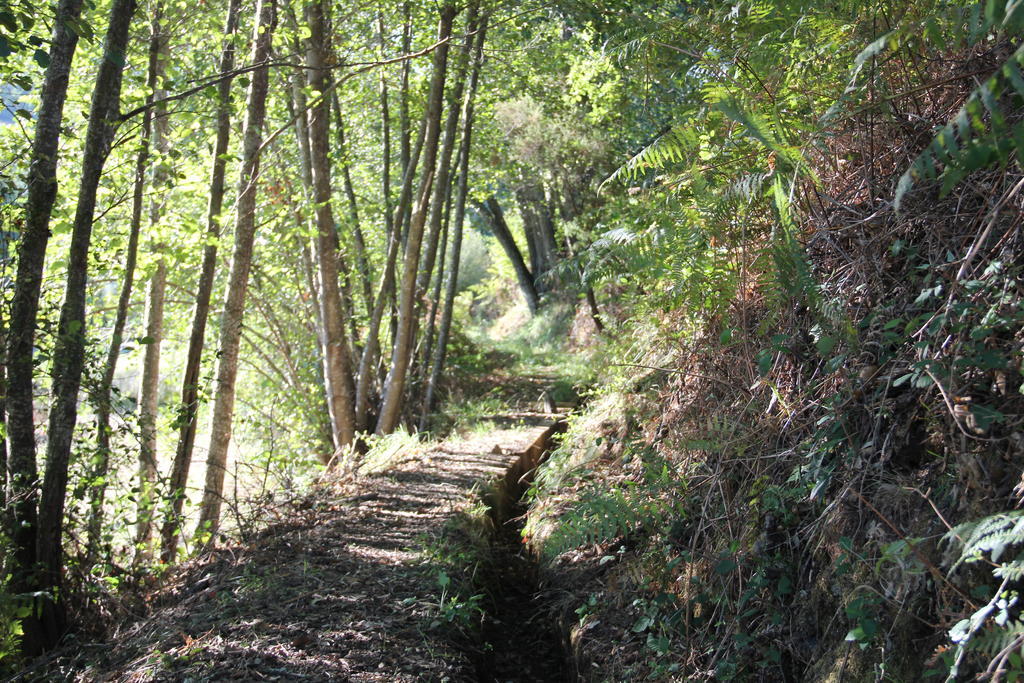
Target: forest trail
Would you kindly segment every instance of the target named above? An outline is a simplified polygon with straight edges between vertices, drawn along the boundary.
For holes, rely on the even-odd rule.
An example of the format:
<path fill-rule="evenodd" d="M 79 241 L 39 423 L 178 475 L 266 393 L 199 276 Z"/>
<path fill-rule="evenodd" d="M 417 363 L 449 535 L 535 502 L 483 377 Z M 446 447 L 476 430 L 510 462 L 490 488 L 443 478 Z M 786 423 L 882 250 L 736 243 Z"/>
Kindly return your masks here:
<path fill-rule="evenodd" d="M 551 424 L 555 416 L 537 413 L 505 416 L 513 426 L 442 443 L 381 473 L 347 485 L 323 486 L 278 512 L 279 518 L 249 544 L 224 548 L 185 565 L 152 597 L 149 617 L 121 627 L 106 643 L 83 647 L 75 655 L 36 664 L 25 679 L 44 673 L 45 680 L 130 681 L 318 681 L 539 680 L 529 666 L 537 666 L 538 652 L 533 644 L 512 643 L 518 650 L 509 656 L 531 662 L 517 675 L 506 673 L 521 666 L 485 643 L 455 645 L 439 615 L 441 569 L 430 564 L 424 549 L 437 540 L 457 512 L 480 504 L 474 488 L 503 476 L 519 457 Z M 529 596 L 516 586 L 509 595 L 496 598 L 528 610 Z M 506 628 L 499 617 L 484 625 L 484 638 Z M 509 551 L 501 559 L 514 573 L 521 571 Z M 509 627 L 535 628 L 515 615 Z"/>

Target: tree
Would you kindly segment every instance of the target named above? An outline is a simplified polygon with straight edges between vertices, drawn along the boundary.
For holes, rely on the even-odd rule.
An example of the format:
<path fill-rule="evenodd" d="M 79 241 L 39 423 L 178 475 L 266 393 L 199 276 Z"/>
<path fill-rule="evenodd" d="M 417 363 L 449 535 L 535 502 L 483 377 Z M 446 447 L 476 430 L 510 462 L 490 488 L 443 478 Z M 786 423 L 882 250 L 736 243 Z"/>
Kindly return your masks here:
<path fill-rule="evenodd" d="M 379 435 L 390 433 L 397 427 L 403 403 L 405 385 L 412 349 L 417 272 L 429 198 L 434 177 L 440 131 L 444 87 L 447 67 L 448 43 L 456 10 L 453 5 L 447 4 L 442 7 L 438 30 L 439 45 L 434 52 L 433 69 L 430 92 L 424 118 L 425 127 L 423 173 L 418 194 L 419 199 L 411 215 L 399 292 L 399 306 L 397 330 L 392 349 L 391 365 L 385 385 L 376 431 Z"/>
<path fill-rule="evenodd" d="M 125 264 L 110 342 L 99 383 L 95 390 L 97 446 L 96 460 L 92 472 L 93 483 L 89 491 L 90 501 L 87 546 L 88 559 L 94 560 L 99 549 L 104 517 L 103 510 L 110 468 L 111 448 L 111 394 L 118 362 L 122 352 L 123 336 L 133 292 L 147 173 L 149 168 L 151 136 L 157 85 L 162 67 L 158 22 L 152 29 L 149 49 L 146 85 L 148 91 L 139 134 L 139 149 L 136 157 L 128 241 L 125 256 Z"/>
<path fill-rule="evenodd" d="M 307 55 L 307 81 L 317 100 L 309 109 L 309 133 L 317 236 L 315 242 L 321 292 L 320 306 L 323 323 L 323 355 L 325 386 L 336 458 L 341 451 L 352 443 L 355 434 L 354 387 L 349 346 L 345 334 L 337 267 L 338 259 L 337 237 L 331 202 L 332 192 L 328 151 L 331 100 L 328 96 L 326 68 L 329 51 L 323 0 L 316 0 L 306 8 L 310 34 Z"/>
<path fill-rule="evenodd" d="M 517 282 L 531 313 L 535 314 L 539 307 L 539 295 L 535 282 L 535 276 L 526 265 L 519 249 L 505 219 L 503 210 L 495 197 L 491 196 L 476 207 L 479 214 L 485 220 L 512 264 L 516 274 Z"/>
<path fill-rule="evenodd" d="M 78 407 L 78 397 L 85 353 L 85 305 L 89 250 L 99 181 L 116 129 L 119 117 L 120 93 L 130 25 L 136 8 L 136 0 L 115 0 L 112 7 L 91 105 L 83 155 L 82 172 L 69 252 L 64 302 L 62 306 L 53 362 L 52 408 L 50 412 L 45 472 L 40 502 L 36 559 L 40 567 L 39 588 L 46 590 L 55 589 L 61 585 L 63 520 L 68 476 L 68 466 Z M 43 612 L 40 646 L 47 647 L 53 645 L 64 626 L 63 611 L 58 601 Z M 35 639 L 26 633 L 25 646 L 31 646 Z"/>
<path fill-rule="evenodd" d="M 436 392 L 443 372 L 447 351 L 447 346 L 452 324 L 454 304 L 457 288 L 465 212 L 468 190 L 469 163 L 474 117 L 474 101 L 482 59 L 483 46 L 489 18 L 486 14 L 479 23 L 475 40 L 475 49 L 468 87 L 462 105 L 463 132 L 457 157 L 458 181 L 449 264 L 445 272 L 445 296 L 439 324 L 438 336 L 431 362 L 430 373 L 425 392 L 420 427 L 425 430 L 427 417 L 433 409 Z"/>
<path fill-rule="evenodd" d="M 45 254 L 50 235 L 49 222 L 57 191 L 56 173 L 60 133 L 72 59 L 78 42 L 78 33 L 75 27 L 82 8 L 82 0 L 61 0 L 57 7 L 49 53 L 49 62 L 40 94 L 40 104 L 32 147 L 24 222 L 19 251 L 6 357 L 8 376 L 6 408 L 7 430 L 10 447 L 7 463 L 9 537 L 14 547 L 14 575 L 10 586 L 16 592 L 24 592 L 31 587 L 30 572 L 36 557 L 37 513 L 37 479 L 33 384 L 34 367 L 33 354 Z"/>
<path fill-rule="evenodd" d="M 140 549 L 140 557 L 147 558 L 151 555 L 151 544 L 154 502 L 157 471 L 157 424 L 159 413 L 160 352 L 164 334 L 164 302 L 167 283 L 167 263 L 163 253 L 167 246 L 158 241 L 151 246 L 158 257 L 147 295 L 147 304 L 142 382 L 139 395 L 140 427 L 138 517 L 136 542 Z M 168 113 L 161 100 L 166 94 L 162 87 L 163 66 L 168 58 L 167 36 L 162 32 L 163 6 L 158 0 L 153 9 L 150 49 L 150 67 L 154 72 L 151 78 L 154 90 L 154 109 L 152 117 L 152 148 L 159 157 L 152 171 L 152 184 L 153 196 L 150 201 L 149 216 L 150 229 L 154 234 L 159 232 L 167 188 L 167 143 Z"/>
<path fill-rule="evenodd" d="M 273 33 L 277 21 L 275 0 L 258 0 L 250 63 L 255 65 L 248 93 L 240 176 L 236 209 L 234 248 L 221 321 L 218 356 L 217 389 L 212 418 L 210 444 L 207 460 L 206 480 L 200 512 L 198 531 L 213 536 L 219 528 L 222 495 L 228 448 L 231 438 L 239 350 L 249 276 L 252 263 L 257 189 L 270 70 L 266 65 L 270 57 Z"/>
<path fill-rule="evenodd" d="M 207 240 L 204 249 L 198 284 L 176 422 L 180 427 L 175 455 L 168 479 L 168 492 L 169 504 L 161 531 L 161 560 L 168 563 L 175 557 L 181 527 L 185 485 L 188 477 L 197 428 L 201 360 L 217 264 L 217 239 L 220 233 L 220 218 L 225 194 L 226 156 L 231 129 L 231 89 L 233 78 L 227 77 L 218 84 L 216 114 L 217 125 L 210 177 L 210 191 L 205 224 Z M 224 28 L 224 37 L 219 66 L 220 73 L 228 74 L 233 71 L 235 63 L 235 49 L 234 36 L 238 32 L 240 0 L 229 0 Z"/>

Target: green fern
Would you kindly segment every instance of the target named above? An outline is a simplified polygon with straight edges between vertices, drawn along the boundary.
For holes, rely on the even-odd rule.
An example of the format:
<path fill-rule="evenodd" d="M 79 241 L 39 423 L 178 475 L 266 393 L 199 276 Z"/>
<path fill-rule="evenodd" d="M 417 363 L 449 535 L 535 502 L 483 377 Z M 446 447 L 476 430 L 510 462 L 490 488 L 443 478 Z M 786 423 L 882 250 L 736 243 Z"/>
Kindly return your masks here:
<path fill-rule="evenodd" d="M 1014 545 L 1024 543 L 1024 510 L 994 515 L 959 525 L 946 535 L 947 542 L 962 544 L 961 555 L 951 569 L 955 569 L 965 562 L 975 562 L 988 555 L 992 562 L 998 562 L 1007 549 Z"/>
<path fill-rule="evenodd" d="M 1005 626 L 991 625 L 983 629 L 972 638 L 971 648 L 980 654 L 990 658 L 997 655 L 1020 638 L 1024 637 L 1024 622 L 1018 621 L 1010 621 Z"/>
<path fill-rule="evenodd" d="M 608 178 L 605 183 L 619 182 L 628 179 L 635 179 L 651 169 L 662 169 L 670 165 L 679 163 L 686 159 L 699 142 L 696 130 L 687 124 L 670 128 L 634 155 Z"/>
<path fill-rule="evenodd" d="M 940 195 L 945 196 L 970 173 L 993 165 L 1006 163 L 1010 157 L 1024 148 L 1024 121 L 1013 121 L 1015 115 L 1013 109 L 1019 109 L 1024 99 L 1024 46 L 1020 46 L 996 73 L 975 90 L 953 119 L 940 129 L 928 147 L 917 158 L 899 180 L 895 200 L 897 210 L 904 197 L 918 180 L 941 180 Z"/>
<path fill-rule="evenodd" d="M 623 485 L 609 488 L 594 486 L 587 489 L 580 495 L 576 504 L 559 519 L 556 527 L 543 543 L 543 555 L 551 558 L 578 547 L 606 542 L 645 530 L 655 530 L 677 515 L 679 492 L 685 489 L 685 484 L 676 477 L 667 463 L 655 458 L 646 464 L 645 473 L 642 482 L 625 481 Z"/>
<path fill-rule="evenodd" d="M 954 661 L 947 680 L 955 680 L 966 656 L 974 653 L 998 663 L 1007 659 L 1011 651 L 1019 656 L 1024 640 L 1024 623 L 1018 619 L 1020 594 L 1011 585 L 1024 576 L 1024 553 L 1019 553 L 1010 561 L 999 562 L 1010 549 L 1024 544 L 1024 510 L 994 515 L 958 525 L 943 538 L 945 542 L 960 549 L 960 553 L 951 570 L 968 563 L 986 562 L 994 565 L 993 576 L 1001 580 L 1001 585 L 993 594 L 988 602 L 953 627 L 948 636 L 957 647 Z"/>

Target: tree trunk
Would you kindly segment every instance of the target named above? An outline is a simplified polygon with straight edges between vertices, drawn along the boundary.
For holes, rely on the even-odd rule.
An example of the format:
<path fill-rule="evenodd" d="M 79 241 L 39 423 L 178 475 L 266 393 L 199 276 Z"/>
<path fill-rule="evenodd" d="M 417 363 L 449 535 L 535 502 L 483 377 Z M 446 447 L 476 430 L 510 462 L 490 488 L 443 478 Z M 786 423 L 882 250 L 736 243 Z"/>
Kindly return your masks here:
<path fill-rule="evenodd" d="M 181 514 L 197 428 L 198 399 L 202 353 L 217 263 L 217 242 L 220 232 L 219 217 L 222 209 L 225 190 L 226 155 L 231 129 L 231 77 L 218 84 L 217 133 L 212 162 L 211 184 L 206 223 L 206 240 L 198 285 L 180 402 L 178 410 L 179 438 L 168 482 L 169 507 L 161 532 L 161 560 L 168 563 L 175 558 L 182 520 Z M 238 32 L 240 0 L 230 0 L 227 12 L 219 71 L 225 73 L 233 71 L 235 62 L 235 49 L 233 36 Z"/>
<path fill-rule="evenodd" d="M 450 203 L 451 193 L 451 166 L 456 142 L 461 105 L 473 42 L 472 38 L 467 38 L 459 54 L 456 74 L 447 98 L 448 112 L 446 118 L 430 215 L 417 282 L 416 298 L 419 303 L 417 314 L 413 316 L 413 342 L 415 346 L 419 327 L 420 312 L 429 306 L 429 318 L 423 341 L 423 362 L 412 367 L 411 394 L 419 394 L 424 378 L 429 369 L 429 361 L 436 317 L 436 310 L 441 284 L 440 273 L 437 278 L 436 294 L 429 296 L 427 291 L 433 277 L 442 230 Z M 468 8 L 466 35 L 474 33 L 477 21 L 478 2 L 471 2 Z"/>
<path fill-rule="evenodd" d="M 356 390 L 356 419 L 357 429 L 362 431 L 368 428 L 369 392 L 374 379 L 380 346 L 380 329 L 387 306 L 393 303 L 396 265 L 401 237 L 398 229 L 408 212 L 405 207 L 411 203 L 415 171 L 423 148 L 424 137 L 421 133 L 411 152 L 411 158 L 405 168 L 397 204 L 391 214 L 387 216 L 388 242 L 384 271 L 375 301 L 375 307 L 368 326 L 366 341 L 359 365 Z M 390 195 L 389 176 L 385 173 L 384 180 L 385 205 L 389 205 L 387 199 Z M 387 122 L 387 98 L 385 88 L 382 93 L 382 115 Z M 390 159 L 389 149 L 385 147 L 385 160 Z"/>
<path fill-rule="evenodd" d="M 109 471 L 111 451 L 110 436 L 111 392 L 123 341 L 123 335 L 134 286 L 134 279 L 149 157 L 153 112 L 152 107 L 148 105 L 143 112 L 133 186 L 132 205 L 128 242 L 125 257 L 125 271 L 119 296 L 111 338 L 96 396 L 97 459 L 92 472 L 93 484 L 90 488 L 89 517 L 87 537 L 87 554 L 90 562 L 96 559 L 100 544 L 104 517 L 103 509 Z M 146 85 L 150 94 L 146 97 L 146 104 L 151 105 L 154 100 L 160 66 L 158 60 L 155 36 L 151 41 Z"/>
<path fill-rule="evenodd" d="M 450 185 L 451 160 L 453 156 L 460 112 L 460 105 L 463 95 L 469 58 L 472 50 L 472 40 L 467 40 L 459 54 L 457 73 L 448 98 L 448 113 L 446 118 L 432 204 L 423 257 L 423 265 L 417 279 L 417 286 L 420 293 L 424 292 L 429 285 L 435 262 L 441 225 Z M 478 2 L 472 1 L 468 7 L 467 28 L 468 33 L 474 32 L 477 21 Z"/>
<path fill-rule="evenodd" d="M 517 276 L 517 281 L 525 299 L 531 314 L 535 314 L 539 306 L 539 298 L 534 276 L 526 266 L 521 253 L 505 220 L 503 212 L 495 197 L 492 196 L 476 207 L 481 216 L 485 219 L 512 264 Z"/>
<path fill-rule="evenodd" d="M 321 310 L 324 323 L 323 356 L 326 394 L 336 456 L 352 443 L 355 431 L 354 390 L 349 346 L 347 342 L 342 315 L 341 293 L 338 284 L 338 270 L 337 243 L 331 199 L 332 195 L 329 156 L 329 133 L 330 99 L 321 95 L 309 112 L 309 129 L 315 213 L 317 229 L 316 254 L 321 282 Z M 315 0 L 307 9 L 307 18 L 311 33 L 308 43 L 307 62 L 309 67 L 307 81 L 314 93 L 325 93 L 327 82 L 325 67 L 328 51 L 323 0 Z"/>
<path fill-rule="evenodd" d="M 391 132 L 388 85 L 386 75 L 386 69 L 379 69 L 380 74 L 379 85 L 379 93 L 381 106 L 382 128 L 382 189 L 386 234 L 389 240 L 394 229 L 392 210 L 391 181 Z M 378 11 L 377 20 L 380 55 L 382 59 L 386 58 L 384 42 L 384 25 L 382 13 Z"/>
<path fill-rule="evenodd" d="M 412 215 L 408 234 L 401 282 L 397 334 L 393 344 L 391 366 L 385 386 L 376 432 L 380 434 L 392 433 L 397 426 L 402 406 L 412 344 L 417 272 L 429 198 L 436 164 L 448 53 L 448 39 L 451 34 L 452 23 L 456 12 L 453 5 L 447 4 L 441 10 L 438 34 L 439 41 L 443 41 L 435 51 L 430 94 L 425 114 L 424 155 L 423 175 L 419 194 L 420 200 Z"/>
<path fill-rule="evenodd" d="M 136 543 L 142 548 L 137 559 L 146 560 L 151 559 L 152 525 L 157 469 L 157 431 L 161 344 L 163 339 L 164 304 L 167 276 L 167 267 L 163 252 L 167 246 L 159 242 L 152 246 L 158 260 L 148 290 L 145 332 L 146 339 L 139 402 L 140 449 L 139 454 L 139 490 L 137 504 L 137 518 Z M 159 159 L 153 168 L 152 181 L 153 198 L 150 203 L 150 229 L 153 234 L 159 233 L 164 201 L 158 198 L 166 191 L 167 175 L 167 106 L 158 104 L 152 115 L 152 146 Z M 161 23 L 163 11 L 162 2 L 155 3 L 150 46 L 150 64 L 156 75 L 152 78 L 154 98 L 159 101 L 166 94 L 161 87 L 163 66 L 168 56 L 167 39 L 162 33 Z"/>
<path fill-rule="evenodd" d="M 477 86 L 487 25 L 487 15 L 479 23 L 478 33 L 475 38 L 475 52 L 468 86 L 462 106 L 463 132 L 457 160 L 458 172 L 458 184 L 449 260 L 445 280 L 445 299 L 441 315 L 431 370 L 426 389 L 421 420 L 421 429 L 425 428 L 428 417 L 432 410 L 438 385 L 443 371 L 451 325 L 459 271 L 468 182 L 469 161 L 474 115 L 474 97 Z"/>
<path fill-rule="evenodd" d="M 78 395 L 85 354 L 85 306 L 89 249 L 99 181 L 113 138 L 119 114 L 120 95 L 130 23 L 136 8 L 136 0 L 115 0 L 110 11 L 110 18 L 92 100 L 83 154 L 82 174 L 68 260 L 67 280 L 53 359 L 53 401 L 50 413 L 45 472 L 40 504 L 36 559 L 42 573 L 39 587 L 45 590 L 60 588 L 62 566 L 62 532 L 70 450 L 77 417 Z M 64 625 L 63 606 L 58 602 L 42 612 L 43 645 L 47 647 L 55 644 Z"/>
<path fill-rule="evenodd" d="M 531 269 L 533 273 L 535 287 L 541 294 L 551 288 L 545 277 L 558 261 L 558 251 L 555 241 L 553 220 L 545 199 L 543 187 L 535 180 L 527 178 L 523 180 L 515 192 L 523 222 L 524 232 L 530 249 Z"/>
<path fill-rule="evenodd" d="M 420 355 L 420 359 L 415 369 L 417 373 L 417 386 L 422 385 L 421 395 L 425 398 L 430 371 L 438 317 L 438 310 L 444 285 L 444 277 L 446 272 L 445 261 L 450 239 L 450 225 L 452 198 L 451 184 L 449 184 L 449 191 L 445 199 L 445 214 L 442 227 L 440 241 L 440 252 L 438 256 L 438 269 L 433 281 L 432 290 L 426 303 L 427 309 L 427 318 Z M 425 401 L 420 402 L 421 409 L 418 429 L 421 433 L 427 429 L 428 412 L 424 409 Z"/>
<path fill-rule="evenodd" d="M 372 280 L 372 275 L 367 257 L 367 250 L 359 215 L 357 198 L 355 192 L 350 170 L 351 162 L 349 158 L 344 132 L 343 121 L 339 99 L 335 89 L 332 94 L 337 132 L 337 144 L 343 159 L 342 169 L 344 189 L 348 200 L 350 218 L 352 222 L 352 233 L 356 259 L 356 265 L 361 282 L 361 286 L 367 317 L 371 316 L 373 307 Z M 357 338 L 353 334 L 353 342 Z"/>
<path fill-rule="evenodd" d="M 411 60 L 407 59 L 402 61 L 400 72 L 399 113 L 400 169 L 403 176 L 408 172 L 411 159 L 411 128 L 409 110 L 409 77 L 411 65 Z M 402 56 L 409 54 L 411 46 L 412 32 L 411 9 L 409 0 L 405 0 L 402 7 L 403 15 L 403 27 L 401 49 Z M 412 167 L 416 165 L 413 160 Z"/>
<path fill-rule="evenodd" d="M 214 405 L 205 485 L 197 533 L 209 534 L 211 540 L 219 527 L 222 495 L 228 448 L 231 437 L 238 359 L 246 293 L 251 266 L 255 226 L 256 194 L 269 73 L 266 65 L 252 71 L 243 136 L 242 164 L 236 206 L 235 241 L 221 322 L 216 396 Z M 274 27 L 276 23 L 275 0 L 259 0 L 256 13 L 258 18 L 254 31 L 251 64 L 264 64 L 269 60 Z"/>
<path fill-rule="evenodd" d="M 7 512 L 7 500 L 6 496 L 7 482 L 7 441 L 5 432 L 0 438 L 0 529 L 6 530 L 7 526 L 6 516 Z M 6 419 L 6 403 L 7 385 L 6 358 L 1 358 L 0 363 L 0 423 L 4 423 Z M 7 321 L 0 318 L 0 355 L 6 356 L 7 326 Z"/>
<path fill-rule="evenodd" d="M 6 359 L 8 376 L 6 415 L 9 450 L 7 463 L 8 537 L 13 547 L 11 553 L 13 571 L 8 590 L 21 594 L 31 587 L 30 572 L 35 560 L 37 525 L 37 476 L 33 389 L 33 351 L 45 254 L 50 234 L 49 222 L 57 191 L 56 169 L 63 109 L 66 97 L 71 63 L 79 38 L 73 27 L 81 14 L 82 0 L 60 0 L 56 10 L 48 54 L 50 59 L 41 89 L 27 183 L 24 226 L 20 244 L 14 294 L 12 302 Z"/>

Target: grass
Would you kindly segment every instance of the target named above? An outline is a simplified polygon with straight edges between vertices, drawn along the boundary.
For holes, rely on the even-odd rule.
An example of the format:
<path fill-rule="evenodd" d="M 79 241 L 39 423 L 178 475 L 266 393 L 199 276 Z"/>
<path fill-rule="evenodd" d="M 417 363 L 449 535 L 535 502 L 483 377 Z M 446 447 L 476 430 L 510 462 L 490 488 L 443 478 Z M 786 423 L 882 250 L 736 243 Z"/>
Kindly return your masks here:
<path fill-rule="evenodd" d="M 380 473 L 392 468 L 401 462 L 417 456 L 429 450 L 431 443 L 420 439 L 418 435 L 407 432 L 403 427 L 388 435 L 369 435 L 367 439 L 369 446 L 368 452 L 362 457 L 358 467 L 358 474 L 362 476 L 368 476 Z"/>

